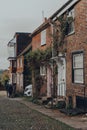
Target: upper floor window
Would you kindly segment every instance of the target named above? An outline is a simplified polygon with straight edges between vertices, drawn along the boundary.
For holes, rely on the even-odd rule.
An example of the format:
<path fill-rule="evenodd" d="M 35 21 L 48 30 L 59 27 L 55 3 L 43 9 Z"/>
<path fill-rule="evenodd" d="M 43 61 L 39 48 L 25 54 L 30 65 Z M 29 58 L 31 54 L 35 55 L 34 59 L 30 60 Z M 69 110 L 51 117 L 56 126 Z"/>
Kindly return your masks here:
<path fill-rule="evenodd" d="M 73 56 L 73 69 L 72 67 L 73 71 L 73 83 L 84 83 L 84 79 L 83 74 L 84 76 L 83 71 L 83 52 L 78 52 L 80 53 L 74 53 Z"/>
<path fill-rule="evenodd" d="M 40 75 L 44 76 L 45 74 L 46 76 L 46 68 L 43 64 L 43 66 L 40 66 Z"/>
<path fill-rule="evenodd" d="M 13 67 L 17 68 L 16 67 L 16 61 L 13 62 Z"/>
<path fill-rule="evenodd" d="M 20 66 L 19 59 L 17 59 L 17 67 L 19 67 Z"/>
<path fill-rule="evenodd" d="M 75 15 L 75 11 L 76 10 L 72 9 L 68 12 L 67 16 L 68 22 L 68 32 L 66 33 L 70 34 L 74 32 L 75 31 L 74 26 L 74 21 Z"/>
<path fill-rule="evenodd" d="M 22 67 L 22 58 L 20 58 L 20 67 Z"/>
<path fill-rule="evenodd" d="M 43 30 L 41 33 L 41 45 L 45 45 L 46 43 L 46 30 Z"/>
<path fill-rule="evenodd" d="M 12 67 L 12 61 L 10 61 L 10 67 Z"/>

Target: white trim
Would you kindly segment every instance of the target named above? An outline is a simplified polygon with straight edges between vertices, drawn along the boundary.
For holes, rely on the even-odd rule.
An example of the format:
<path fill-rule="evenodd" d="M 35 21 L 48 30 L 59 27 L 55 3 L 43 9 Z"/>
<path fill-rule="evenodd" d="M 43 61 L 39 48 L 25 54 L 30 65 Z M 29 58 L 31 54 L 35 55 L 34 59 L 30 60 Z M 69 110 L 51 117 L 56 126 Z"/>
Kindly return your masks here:
<path fill-rule="evenodd" d="M 64 8 L 61 12 L 57 14 L 57 17 L 61 16 L 64 12 L 65 12 L 77 2 L 80 0 L 72 0 L 70 4 Z M 55 18 L 54 17 L 54 19 L 55 19 Z"/>
<path fill-rule="evenodd" d="M 41 34 L 41 46 L 45 45 L 46 43 L 46 29 L 42 31 Z"/>

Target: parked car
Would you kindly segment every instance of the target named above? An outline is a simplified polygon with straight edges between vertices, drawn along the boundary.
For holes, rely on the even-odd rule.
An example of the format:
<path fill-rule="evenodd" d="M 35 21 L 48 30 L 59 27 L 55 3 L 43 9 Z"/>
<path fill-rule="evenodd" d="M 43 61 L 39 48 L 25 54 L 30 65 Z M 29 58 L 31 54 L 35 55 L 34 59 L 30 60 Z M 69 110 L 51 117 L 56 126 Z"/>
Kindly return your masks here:
<path fill-rule="evenodd" d="M 26 85 L 24 92 L 24 96 L 32 96 L 32 84 L 31 84 L 27 86 Z"/>

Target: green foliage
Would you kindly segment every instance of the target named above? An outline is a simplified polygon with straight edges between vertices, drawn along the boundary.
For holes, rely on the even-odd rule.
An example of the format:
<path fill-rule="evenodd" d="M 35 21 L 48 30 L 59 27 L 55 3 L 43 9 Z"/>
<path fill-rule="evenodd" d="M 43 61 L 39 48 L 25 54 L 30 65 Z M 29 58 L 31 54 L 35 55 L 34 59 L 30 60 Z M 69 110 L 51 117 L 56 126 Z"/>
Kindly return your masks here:
<path fill-rule="evenodd" d="M 1 84 L 5 86 L 9 80 L 9 77 L 8 72 L 3 72 L 1 76 Z"/>
<path fill-rule="evenodd" d="M 27 101 L 32 102 L 32 103 L 40 105 L 40 103 L 37 98 L 29 97 L 24 97 L 24 100 Z"/>
<path fill-rule="evenodd" d="M 53 53 L 54 56 L 58 55 L 59 49 L 61 47 L 62 47 L 65 41 L 65 37 L 67 36 L 68 32 L 69 24 L 74 20 L 72 19 L 74 18 L 65 16 L 61 16 L 59 17 L 58 17 L 56 22 L 53 22 L 54 28 L 53 41 L 53 49 L 54 55 Z"/>
<path fill-rule="evenodd" d="M 65 101 L 61 101 L 57 103 L 56 108 L 61 109 L 66 107 L 66 105 Z"/>
<path fill-rule="evenodd" d="M 68 104 L 67 107 L 67 109 L 72 109 L 72 104 Z"/>
<path fill-rule="evenodd" d="M 34 65 L 37 66 L 42 64 L 42 62 L 45 62 L 43 63 L 48 62 L 49 58 L 51 58 L 51 48 L 47 48 L 46 50 L 40 50 L 38 49 L 34 51 L 31 51 L 27 54 L 26 59 L 30 65 Z"/>

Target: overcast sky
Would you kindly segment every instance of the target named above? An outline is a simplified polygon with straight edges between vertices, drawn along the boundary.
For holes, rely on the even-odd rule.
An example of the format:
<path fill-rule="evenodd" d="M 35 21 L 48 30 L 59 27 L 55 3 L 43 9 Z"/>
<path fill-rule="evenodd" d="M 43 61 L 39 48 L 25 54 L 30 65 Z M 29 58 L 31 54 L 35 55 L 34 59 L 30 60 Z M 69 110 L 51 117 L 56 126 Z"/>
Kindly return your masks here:
<path fill-rule="evenodd" d="M 30 33 L 36 29 L 42 22 L 42 12 L 44 12 L 44 17 L 49 17 L 63 5 L 67 0 L 0 0 L 0 69 L 7 69 L 9 65 L 7 58 L 8 58 L 7 45 L 7 44 L 13 37 L 16 31 L 17 32 L 30 32 Z"/>

